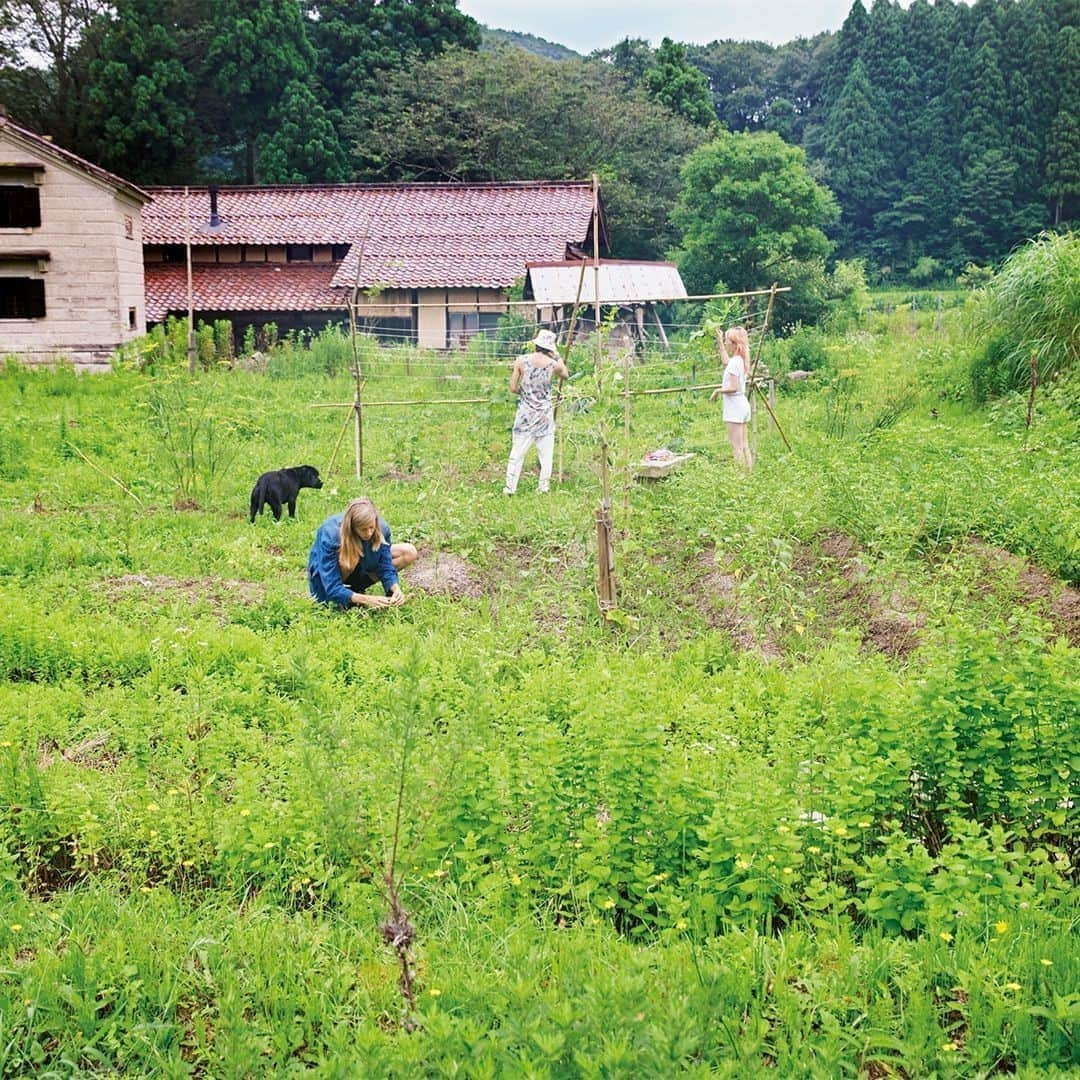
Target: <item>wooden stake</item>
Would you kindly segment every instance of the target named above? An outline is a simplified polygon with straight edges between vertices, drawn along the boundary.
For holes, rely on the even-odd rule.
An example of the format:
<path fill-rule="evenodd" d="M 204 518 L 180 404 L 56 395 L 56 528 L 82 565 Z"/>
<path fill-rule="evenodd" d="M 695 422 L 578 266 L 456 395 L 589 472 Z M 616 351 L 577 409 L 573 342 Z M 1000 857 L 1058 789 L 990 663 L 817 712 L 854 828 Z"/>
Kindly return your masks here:
<path fill-rule="evenodd" d="M 1038 355 L 1034 350 L 1030 356 L 1030 388 L 1027 406 L 1026 423 L 1026 428 L 1030 429 L 1033 418 L 1033 410 L 1038 380 Z"/>
<path fill-rule="evenodd" d="M 601 612 L 606 613 L 615 609 L 617 604 L 614 574 L 614 560 L 611 536 L 612 526 L 610 511 L 601 506 L 596 512 L 597 545 L 598 555 L 598 601 Z"/>

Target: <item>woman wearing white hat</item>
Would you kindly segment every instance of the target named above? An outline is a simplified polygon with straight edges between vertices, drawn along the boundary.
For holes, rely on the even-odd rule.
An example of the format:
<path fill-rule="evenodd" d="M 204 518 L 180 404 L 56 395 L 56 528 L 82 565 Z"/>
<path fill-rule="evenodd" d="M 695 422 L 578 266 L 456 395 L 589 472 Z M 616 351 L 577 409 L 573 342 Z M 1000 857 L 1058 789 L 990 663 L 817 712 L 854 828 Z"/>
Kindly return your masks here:
<path fill-rule="evenodd" d="M 516 491 L 524 459 L 529 447 L 535 443 L 540 463 L 539 492 L 546 493 L 549 489 L 554 446 L 555 422 L 551 391 L 552 375 L 565 379 L 569 376 L 568 368 L 556 351 L 556 335 L 550 330 L 540 329 L 533 340 L 534 353 L 520 356 L 515 361 L 509 384 L 510 391 L 520 396 L 512 431 L 512 446 L 507 468 L 504 494 L 513 495 Z"/>

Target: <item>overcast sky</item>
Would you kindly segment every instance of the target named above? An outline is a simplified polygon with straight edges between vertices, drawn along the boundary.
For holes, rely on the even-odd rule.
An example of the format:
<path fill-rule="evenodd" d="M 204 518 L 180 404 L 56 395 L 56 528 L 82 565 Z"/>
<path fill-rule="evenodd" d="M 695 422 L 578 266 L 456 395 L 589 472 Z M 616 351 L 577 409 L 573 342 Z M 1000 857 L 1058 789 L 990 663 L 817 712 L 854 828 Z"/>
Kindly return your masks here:
<path fill-rule="evenodd" d="M 852 0 L 459 0 L 459 8 L 488 27 L 531 33 L 584 54 L 613 45 L 627 37 L 645 38 L 657 46 L 665 36 L 679 42 L 705 44 L 718 39 L 764 40 L 777 44 L 839 28 L 852 5 Z"/>

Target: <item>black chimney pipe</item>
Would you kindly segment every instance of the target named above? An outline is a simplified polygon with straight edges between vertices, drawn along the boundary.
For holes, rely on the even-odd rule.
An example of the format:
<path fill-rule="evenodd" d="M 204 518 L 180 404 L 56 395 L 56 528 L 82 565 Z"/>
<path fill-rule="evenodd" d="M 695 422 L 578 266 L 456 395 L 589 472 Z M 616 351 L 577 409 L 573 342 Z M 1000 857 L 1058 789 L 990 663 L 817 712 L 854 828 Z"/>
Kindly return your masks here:
<path fill-rule="evenodd" d="M 220 225 L 220 218 L 218 212 L 218 206 L 217 202 L 219 189 L 217 185 L 210 185 L 208 188 L 210 199 L 210 215 L 209 224 L 212 228 Z"/>

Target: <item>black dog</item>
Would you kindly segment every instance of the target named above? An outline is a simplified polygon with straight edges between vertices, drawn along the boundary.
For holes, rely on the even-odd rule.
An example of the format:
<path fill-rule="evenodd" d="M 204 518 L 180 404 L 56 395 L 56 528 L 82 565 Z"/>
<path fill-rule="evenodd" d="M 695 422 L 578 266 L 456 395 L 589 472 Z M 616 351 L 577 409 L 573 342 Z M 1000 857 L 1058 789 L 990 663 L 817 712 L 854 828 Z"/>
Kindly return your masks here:
<path fill-rule="evenodd" d="M 295 518 L 296 500 L 299 489 L 304 488 L 320 489 L 323 485 L 317 469 L 309 464 L 264 473 L 260 475 L 251 493 L 250 506 L 250 522 L 254 523 L 256 515 L 261 513 L 265 505 L 269 505 L 276 520 L 280 520 L 282 515 L 282 507 L 287 504 L 290 518 Z"/>

